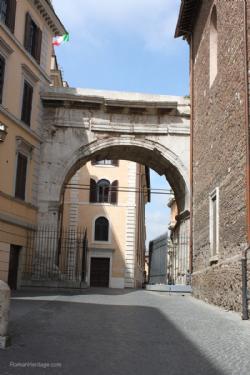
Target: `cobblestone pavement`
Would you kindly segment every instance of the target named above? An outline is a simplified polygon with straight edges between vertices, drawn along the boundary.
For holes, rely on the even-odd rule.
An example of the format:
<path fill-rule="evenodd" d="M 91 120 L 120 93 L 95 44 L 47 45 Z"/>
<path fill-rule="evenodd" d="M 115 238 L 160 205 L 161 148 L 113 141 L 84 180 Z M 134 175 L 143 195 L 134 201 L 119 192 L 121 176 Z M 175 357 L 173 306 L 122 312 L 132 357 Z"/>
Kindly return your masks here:
<path fill-rule="evenodd" d="M 134 291 L 92 289 L 79 293 L 27 292 L 17 295 L 12 301 L 10 328 L 12 347 L 0 352 L 0 374 L 37 374 L 129 375 L 192 375 L 250 375 L 250 321 L 243 322 L 238 314 L 219 309 L 187 296 L 138 290 Z"/>

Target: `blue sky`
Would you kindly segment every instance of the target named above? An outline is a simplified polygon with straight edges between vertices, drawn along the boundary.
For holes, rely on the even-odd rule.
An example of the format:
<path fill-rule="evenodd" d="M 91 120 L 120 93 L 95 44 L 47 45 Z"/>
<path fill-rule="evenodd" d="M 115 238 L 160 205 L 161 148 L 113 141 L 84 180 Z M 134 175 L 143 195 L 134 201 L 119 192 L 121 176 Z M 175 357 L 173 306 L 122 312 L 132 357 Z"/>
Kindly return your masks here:
<path fill-rule="evenodd" d="M 127 91 L 175 95 L 187 95 L 189 91 L 189 81 L 188 48 L 187 43 L 182 40 L 173 37 L 178 15 L 180 0 L 53 0 L 53 6 L 70 34 L 70 42 L 56 49 L 59 62 L 64 74 L 64 79 L 68 81 L 70 86 L 88 88 Z M 168 220 L 167 197 L 152 195 L 152 202 L 147 208 L 148 240 L 166 231 Z M 157 188 L 167 188 L 166 180 L 152 172 L 151 177 L 151 186 Z"/>

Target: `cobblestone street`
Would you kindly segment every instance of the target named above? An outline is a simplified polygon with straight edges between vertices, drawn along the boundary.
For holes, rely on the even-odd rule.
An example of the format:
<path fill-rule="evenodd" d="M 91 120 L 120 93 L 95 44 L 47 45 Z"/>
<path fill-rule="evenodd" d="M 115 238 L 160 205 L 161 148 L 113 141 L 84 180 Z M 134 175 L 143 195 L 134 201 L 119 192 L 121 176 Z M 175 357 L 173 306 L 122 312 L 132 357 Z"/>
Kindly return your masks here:
<path fill-rule="evenodd" d="M 250 375 L 249 351 L 250 345 L 250 321 L 241 321 L 240 316 L 203 303 L 188 296 L 145 291 L 92 289 L 81 292 L 55 294 L 51 291 L 47 293 L 19 293 L 12 299 L 10 329 L 12 343 L 11 347 L 0 353 L 0 374 L 75 374 L 98 375 L 102 374 L 121 375 L 154 374 L 163 375 L 189 375 L 193 374 L 204 375 Z"/>

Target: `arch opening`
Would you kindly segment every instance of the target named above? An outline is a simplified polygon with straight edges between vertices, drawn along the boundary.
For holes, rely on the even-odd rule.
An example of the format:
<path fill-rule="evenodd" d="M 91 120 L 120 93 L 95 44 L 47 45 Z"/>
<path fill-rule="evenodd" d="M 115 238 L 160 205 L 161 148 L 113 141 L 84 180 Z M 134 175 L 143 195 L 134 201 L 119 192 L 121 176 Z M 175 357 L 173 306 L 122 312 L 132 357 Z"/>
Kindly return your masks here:
<path fill-rule="evenodd" d="M 81 149 L 78 154 L 78 160 L 73 160 L 66 168 L 66 172 L 61 181 L 60 200 L 61 202 L 64 191 L 64 187 L 72 177 L 83 165 L 92 160 L 126 160 L 135 162 L 142 165 L 145 165 L 159 174 L 165 176 L 170 186 L 174 193 L 178 208 L 178 212 L 181 213 L 186 210 L 189 210 L 189 189 L 187 181 L 187 174 L 180 162 L 178 167 L 178 161 L 176 156 L 168 151 L 170 157 L 167 159 L 163 152 L 155 148 L 151 149 L 142 146 L 134 145 L 127 145 L 105 146 L 97 148 L 99 149 L 91 153 L 83 147 L 83 155 L 81 155 Z"/>

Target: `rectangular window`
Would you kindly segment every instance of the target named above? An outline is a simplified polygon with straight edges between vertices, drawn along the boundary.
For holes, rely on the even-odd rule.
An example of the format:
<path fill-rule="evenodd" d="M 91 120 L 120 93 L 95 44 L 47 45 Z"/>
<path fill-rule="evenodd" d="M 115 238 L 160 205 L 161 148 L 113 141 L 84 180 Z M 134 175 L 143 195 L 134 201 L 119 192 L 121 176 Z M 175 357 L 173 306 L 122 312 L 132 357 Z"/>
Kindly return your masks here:
<path fill-rule="evenodd" d="M 210 195 L 210 244 L 211 256 L 212 258 L 217 256 L 219 252 L 219 190 L 217 187 Z"/>
<path fill-rule="evenodd" d="M 23 97 L 22 110 L 21 120 L 26 124 L 29 126 L 30 126 L 31 115 L 32 107 L 33 89 L 33 87 L 26 81 L 24 81 Z"/>
<path fill-rule="evenodd" d="M 27 166 L 28 160 L 26 156 L 20 153 L 18 153 L 17 161 L 16 178 L 15 193 L 15 197 L 21 199 L 21 200 L 25 200 L 26 180 L 27 170 Z"/>
<path fill-rule="evenodd" d="M 0 104 L 2 104 L 3 94 L 4 79 L 5 67 L 5 60 L 0 54 Z"/>
<path fill-rule="evenodd" d="M 38 63 L 40 63 L 41 50 L 42 38 L 42 32 L 36 24 L 32 19 L 29 13 L 27 13 L 26 16 L 25 33 L 24 42 L 24 46 L 27 51 L 31 54 Z"/>
<path fill-rule="evenodd" d="M 105 159 L 103 160 L 97 160 L 91 161 L 91 164 L 94 165 L 105 165 L 118 166 L 118 160 L 113 160 Z"/>
<path fill-rule="evenodd" d="M 15 25 L 16 5 L 16 0 L 0 0 L 0 22 L 2 22 L 10 29 L 13 34 L 14 32 Z"/>

